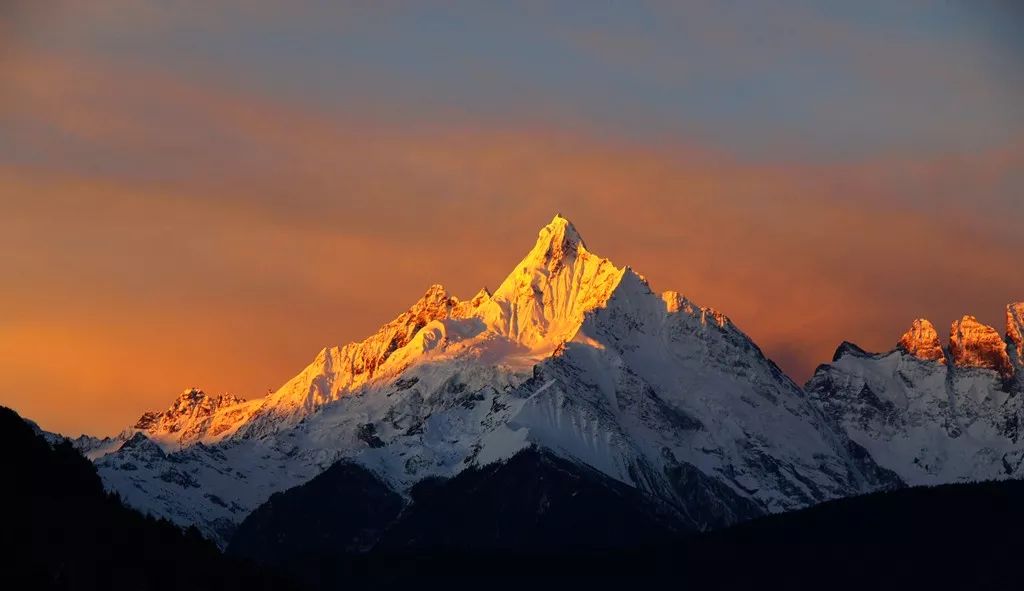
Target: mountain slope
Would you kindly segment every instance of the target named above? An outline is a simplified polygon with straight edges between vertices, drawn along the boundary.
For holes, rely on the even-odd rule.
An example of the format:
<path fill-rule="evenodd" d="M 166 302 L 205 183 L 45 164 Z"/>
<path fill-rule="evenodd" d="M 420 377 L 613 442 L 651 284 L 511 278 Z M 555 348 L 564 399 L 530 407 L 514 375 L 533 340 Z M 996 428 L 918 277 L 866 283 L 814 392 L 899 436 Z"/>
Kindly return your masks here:
<path fill-rule="evenodd" d="M 969 315 L 951 325 L 949 347 L 943 348 L 930 321 L 917 319 L 893 351 L 874 355 L 847 343 L 839 348 L 831 364 L 820 366 L 806 386 L 809 397 L 855 442 L 866 449 L 879 465 L 893 471 L 909 484 L 929 484 L 1024 476 L 1024 443 L 1020 429 L 1024 418 L 1024 385 L 1018 349 L 1022 303 L 1008 305 L 1006 339 L 993 328 L 981 325 Z"/>
<path fill-rule="evenodd" d="M 433 285 L 412 307 L 362 342 L 322 350 L 308 367 L 261 401 L 212 400 L 189 393 L 158 420 L 140 422 L 134 431 L 140 440 L 96 461 L 105 483 L 133 505 L 183 524 L 194 524 L 223 545 L 238 522 L 275 492 L 306 482 L 338 461 L 346 458 L 372 471 L 403 497 L 424 478 L 451 478 L 469 467 L 484 467 L 532 446 L 588 467 L 673 507 L 694 528 L 719 527 L 765 513 L 788 510 L 829 499 L 902 484 L 892 473 L 882 469 L 821 414 L 802 392 L 725 316 L 672 292 L 656 295 L 642 276 L 592 253 L 570 222 L 557 215 L 540 233 L 532 249 L 491 295 L 485 289 L 466 302 Z"/>

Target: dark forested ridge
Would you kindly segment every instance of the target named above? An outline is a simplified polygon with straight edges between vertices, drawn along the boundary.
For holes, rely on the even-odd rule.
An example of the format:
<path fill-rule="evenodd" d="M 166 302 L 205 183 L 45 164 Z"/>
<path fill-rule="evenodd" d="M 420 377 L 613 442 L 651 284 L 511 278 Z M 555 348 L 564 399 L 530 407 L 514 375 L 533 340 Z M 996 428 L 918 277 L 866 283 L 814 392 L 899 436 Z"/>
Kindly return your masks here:
<path fill-rule="evenodd" d="M 0 449 L 3 483 L 0 487 L 0 533 L 3 543 L 0 589 L 102 589 L 107 590 L 244 589 L 248 590 L 294 588 L 284 580 L 236 560 L 227 558 L 193 529 L 185 531 L 169 523 L 144 516 L 123 506 L 117 497 L 106 494 L 92 464 L 65 441 L 52 446 L 12 410 L 0 406 Z"/>
<path fill-rule="evenodd" d="M 696 535 L 674 527 L 671 512 L 631 489 L 562 459 L 533 452 L 519 454 L 506 463 L 468 470 L 447 481 L 426 482 L 413 489 L 413 501 L 399 512 L 391 500 L 380 507 L 381 497 L 364 493 L 374 487 L 372 474 L 346 463 L 303 486 L 278 494 L 242 524 L 229 551 L 280 566 L 314 586 L 333 589 L 357 578 L 401 587 L 425 577 L 460 580 L 466 584 L 497 578 L 526 578 L 537 584 L 560 579 L 667 578 L 684 588 L 731 588 L 760 585 L 796 588 L 915 588 L 921 586 L 969 585 L 973 588 L 1019 588 L 1019 563 L 1024 544 L 1024 481 L 1004 481 L 912 488 L 834 501 L 805 510 L 762 518 L 724 530 Z M 372 525 L 343 531 L 360 533 L 361 553 L 334 537 L 341 533 L 329 515 L 349 513 L 368 502 L 374 506 Z M 279 540 L 294 538 L 299 530 L 314 540 L 330 540 L 310 552 L 311 539 L 303 540 L 300 552 L 280 545 Z M 346 484 L 354 471 L 355 485 Z"/>
<path fill-rule="evenodd" d="M 539 450 L 528 449 L 503 462 L 467 469 L 451 479 L 429 479 L 414 485 L 408 506 L 374 474 L 357 465 L 342 461 L 304 485 L 276 494 L 241 523 L 228 548 L 229 553 L 282 568 L 312 585 L 331 588 L 354 576 L 372 575 L 378 583 L 421 573 L 421 568 L 437 557 L 439 565 L 451 562 L 451 569 L 428 568 L 429 573 L 444 576 L 454 573 L 481 574 L 473 564 L 458 566 L 463 562 L 498 560 L 500 556 L 527 551 L 547 555 L 569 555 L 585 550 L 621 551 L 643 545 L 664 544 L 678 538 L 683 529 L 680 517 L 670 508 L 642 492 L 588 468 Z"/>

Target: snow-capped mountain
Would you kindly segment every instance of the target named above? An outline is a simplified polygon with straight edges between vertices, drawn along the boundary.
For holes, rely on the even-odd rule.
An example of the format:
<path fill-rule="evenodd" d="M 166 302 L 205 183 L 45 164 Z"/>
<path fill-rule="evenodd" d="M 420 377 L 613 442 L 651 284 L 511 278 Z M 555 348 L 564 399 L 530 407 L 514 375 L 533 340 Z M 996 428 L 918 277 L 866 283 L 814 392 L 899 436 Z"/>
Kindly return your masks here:
<path fill-rule="evenodd" d="M 132 505 L 183 524 L 195 524 L 222 544 L 245 516 L 275 492 L 306 482 L 339 460 L 348 458 L 374 473 L 402 496 L 426 477 L 452 477 L 466 468 L 504 460 L 533 447 L 601 473 L 672 506 L 686 527 L 697 529 L 726 525 L 752 516 L 802 507 L 823 500 L 901 484 L 895 474 L 880 468 L 723 314 L 695 304 L 674 292 L 654 293 L 644 277 L 591 252 L 570 222 L 558 215 L 540 232 L 535 245 L 493 293 L 483 290 L 468 300 L 457 299 L 435 284 L 408 310 L 362 342 L 323 349 L 308 367 L 263 400 L 246 401 L 188 390 L 165 412 L 147 414 L 124 435 L 119 449 L 96 460 L 104 482 Z"/>
<path fill-rule="evenodd" d="M 1020 433 L 1024 415 L 1024 369 L 1022 363 L 1024 303 L 1007 305 L 1005 337 L 993 328 L 982 324 L 969 315 L 951 324 L 948 347 L 943 347 L 934 326 L 927 320 L 917 319 L 891 352 L 871 355 L 848 342 L 840 346 L 831 364 L 820 366 L 806 387 L 807 392 L 853 441 L 867 450 L 879 465 L 896 473 L 908 484 L 930 484 L 1024 476 L 1024 442 Z"/>

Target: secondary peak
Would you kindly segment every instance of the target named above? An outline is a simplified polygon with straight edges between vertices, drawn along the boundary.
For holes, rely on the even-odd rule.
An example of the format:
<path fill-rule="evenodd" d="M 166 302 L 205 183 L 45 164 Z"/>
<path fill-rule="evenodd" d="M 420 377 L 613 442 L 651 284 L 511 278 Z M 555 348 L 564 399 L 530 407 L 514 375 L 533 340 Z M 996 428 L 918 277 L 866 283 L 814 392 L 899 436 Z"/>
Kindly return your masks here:
<path fill-rule="evenodd" d="M 964 316 L 961 320 L 954 322 L 951 327 L 950 348 L 954 363 L 958 367 L 976 367 L 990 369 L 996 371 L 1005 378 L 1012 376 L 1013 370 L 1007 352 L 1006 344 L 995 329 L 979 322 L 972 316 Z"/>
<path fill-rule="evenodd" d="M 898 348 L 920 359 L 945 362 L 945 355 L 936 330 L 931 322 L 926 319 L 916 319 L 909 330 L 905 332 L 898 342 Z"/>

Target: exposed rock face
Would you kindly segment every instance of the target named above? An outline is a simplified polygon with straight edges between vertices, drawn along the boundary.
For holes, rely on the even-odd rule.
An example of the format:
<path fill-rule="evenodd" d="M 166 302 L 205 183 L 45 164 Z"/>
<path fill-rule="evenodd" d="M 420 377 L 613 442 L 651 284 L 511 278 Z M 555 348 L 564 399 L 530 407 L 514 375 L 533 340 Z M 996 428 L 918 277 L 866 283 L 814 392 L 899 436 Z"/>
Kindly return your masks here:
<path fill-rule="evenodd" d="M 967 315 L 952 324 L 950 335 L 950 352 L 954 363 L 957 367 L 990 369 L 996 371 L 1004 378 L 1011 378 L 1014 372 L 1007 351 L 1006 344 L 994 328 L 979 323 L 975 317 Z"/>
<path fill-rule="evenodd" d="M 1017 367 L 1024 370 L 1024 302 L 1018 302 L 1007 305 L 1007 311 L 1006 309 L 1007 323 L 1006 333 L 1011 345 L 1013 354 L 1015 352 Z"/>
<path fill-rule="evenodd" d="M 409 344 L 417 333 L 430 322 L 452 318 L 464 318 L 489 297 L 484 290 L 468 302 L 460 302 L 458 298 L 450 296 L 442 285 L 434 284 L 427 291 L 422 298 L 408 310 L 386 325 L 373 336 L 360 343 L 344 347 L 346 354 L 340 356 L 350 360 L 349 372 L 355 376 L 365 374 L 369 377 L 397 350 Z"/>
<path fill-rule="evenodd" d="M 937 333 L 931 322 L 925 319 L 916 319 L 909 330 L 899 339 L 898 348 L 920 359 L 938 361 L 945 364 L 945 355 Z"/>
<path fill-rule="evenodd" d="M 196 388 L 191 388 L 184 391 L 170 406 L 167 410 L 160 412 L 147 412 L 142 415 L 133 428 L 144 432 L 155 440 L 170 446 L 185 446 L 195 443 L 216 441 L 233 432 L 237 427 L 237 422 L 247 416 L 245 409 L 252 406 L 246 400 L 228 394 L 211 396 Z"/>
<path fill-rule="evenodd" d="M 170 406 L 165 412 L 147 412 L 142 415 L 134 428 L 144 430 L 153 428 L 162 424 L 166 424 L 169 431 L 175 432 L 180 430 L 180 425 L 173 424 L 175 420 L 185 416 L 208 415 L 220 408 L 244 402 L 246 400 L 230 395 L 210 396 L 200 389 L 196 388 L 191 388 L 184 391 Z"/>
<path fill-rule="evenodd" d="M 352 382 L 358 382 L 362 378 L 371 378 L 393 353 L 409 344 L 417 333 L 430 322 L 444 319 L 465 317 L 487 297 L 486 292 L 481 292 L 469 302 L 460 302 L 457 298 L 450 296 L 442 285 L 435 284 L 408 310 L 384 326 L 374 335 L 361 342 L 347 345 L 336 351 L 329 350 L 321 355 L 330 354 L 341 361 Z"/>

